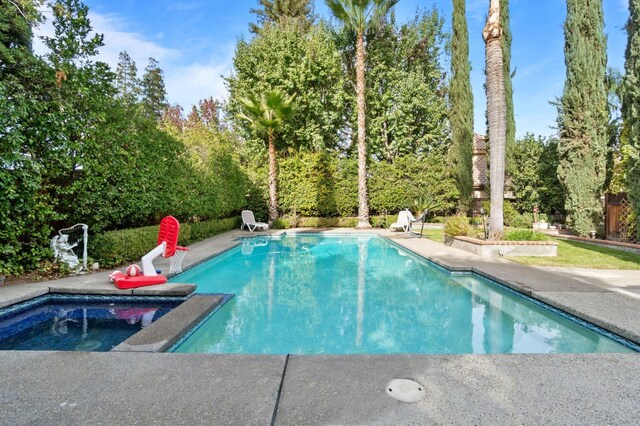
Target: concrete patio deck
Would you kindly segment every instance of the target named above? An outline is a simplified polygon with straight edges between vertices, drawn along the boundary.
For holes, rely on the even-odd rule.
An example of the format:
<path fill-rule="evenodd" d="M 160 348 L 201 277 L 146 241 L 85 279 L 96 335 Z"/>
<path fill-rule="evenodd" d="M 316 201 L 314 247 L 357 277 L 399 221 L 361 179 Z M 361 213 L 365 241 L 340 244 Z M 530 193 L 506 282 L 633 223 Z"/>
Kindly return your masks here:
<path fill-rule="evenodd" d="M 436 356 L 420 355 L 358 356 L 263 356 L 114 352 L 104 353 L 0 351 L 0 424 L 438 424 L 640 424 L 640 354 L 490 355 Z M 640 343 L 640 299 L 609 290 L 607 276 L 584 278 L 516 264 L 508 260 L 483 258 L 427 240 L 372 230 L 393 239 L 397 243 L 450 269 L 476 272 Z M 51 291 L 123 294 L 107 281 L 107 272 L 48 282 L 0 288 L 0 306 Z M 236 237 L 250 234 L 236 230 L 193 245 L 185 263 L 188 267 L 238 244 Z M 411 378 L 426 387 L 428 397 L 416 403 L 402 403 L 386 395 L 385 386 L 393 378 Z M 178 291 L 179 285 L 158 286 L 155 293 Z M 326 232 L 356 232 L 342 229 Z M 169 265 L 157 263 L 164 270 Z"/>
<path fill-rule="evenodd" d="M 404 355 L 382 356 L 266 356 L 186 354 L 47 352 L 0 352 L 0 424 L 56 425 L 195 424 L 220 425 L 318 425 L 461 424 L 492 425 L 531 424 L 560 425 L 637 425 L 640 421 L 638 406 L 640 391 L 640 357 L 636 355 L 508 355 L 420 356 Z M 386 395 L 385 386 L 393 378 L 411 378 L 425 386 L 427 397 L 415 403 L 400 402 Z"/>

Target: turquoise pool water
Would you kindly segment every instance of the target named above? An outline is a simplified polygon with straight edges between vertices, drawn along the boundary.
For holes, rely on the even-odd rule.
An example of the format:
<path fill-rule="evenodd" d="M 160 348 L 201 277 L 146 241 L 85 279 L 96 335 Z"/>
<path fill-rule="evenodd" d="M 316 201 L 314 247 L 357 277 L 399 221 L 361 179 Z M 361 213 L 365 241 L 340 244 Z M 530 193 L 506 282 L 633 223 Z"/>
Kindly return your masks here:
<path fill-rule="evenodd" d="M 375 236 L 296 235 L 279 238 L 260 237 L 243 240 L 241 245 L 174 278 L 175 281 L 197 283 L 199 293 L 227 293 L 236 295 L 173 349 L 177 352 L 272 354 L 377 354 L 400 353 L 449 354 L 485 353 L 549 353 L 632 352 L 629 348 L 475 274 L 449 272 L 383 238 Z"/>

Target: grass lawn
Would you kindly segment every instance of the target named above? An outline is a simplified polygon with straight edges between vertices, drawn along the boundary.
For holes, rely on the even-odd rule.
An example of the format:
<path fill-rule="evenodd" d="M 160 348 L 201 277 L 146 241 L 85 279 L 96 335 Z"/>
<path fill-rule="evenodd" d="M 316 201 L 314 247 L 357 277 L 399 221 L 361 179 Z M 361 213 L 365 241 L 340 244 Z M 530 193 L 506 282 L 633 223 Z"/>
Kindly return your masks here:
<path fill-rule="evenodd" d="M 615 269 L 640 270 L 640 255 L 623 251 L 608 248 L 575 241 L 552 239 L 558 243 L 558 257 L 510 257 L 508 259 L 518 263 L 534 266 L 545 266 L 572 267 L 596 269 Z M 425 229 L 423 235 L 431 240 L 442 243 L 443 239 L 443 229 Z"/>
<path fill-rule="evenodd" d="M 519 263 L 534 266 L 544 266 L 575 267 L 597 269 L 617 269 L 640 270 L 640 255 L 619 250 L 612 249 L 575 241 L 553 239 L 558 242 L 558 257 L 514 257 L 509 259 Z"/>
<path fill-rule="evenodd" d="M 422 233 L 422 235 L 426 237 L 431 240 L 441 243 L 443 243 L 443 239 L 444 231 L 441 227 L 441 229 L 424 229 Z"/>

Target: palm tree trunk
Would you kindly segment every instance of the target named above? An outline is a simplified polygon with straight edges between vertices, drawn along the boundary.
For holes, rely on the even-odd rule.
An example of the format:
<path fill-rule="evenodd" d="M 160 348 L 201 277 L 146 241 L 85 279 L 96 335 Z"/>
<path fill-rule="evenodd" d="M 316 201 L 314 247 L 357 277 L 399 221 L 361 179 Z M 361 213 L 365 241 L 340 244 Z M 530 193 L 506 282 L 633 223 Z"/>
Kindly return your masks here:
<path fill-rule="evenodd" d="M 356 74 L 357 84 L 356 88 L 357 94 L 357 114 L 358 136 L 358 194 L 359 198 L 358 219 L 358 223 L 357 228 L 370 228 L 367 183 L 367 157 L 366 140 L 365 136 L 366 128 L 365 116 L 366 112 L 365 95 L 365 56 L 364 33 L 360 32 L 357 34 L 356 49 Z"/>
<path fill-rule="evenodd" d="M 490 0 L 490 7 L 487 23 L 482 33 L 486 44 L 486 73 L 487 111 L 489 130 L 490 154 L 490 185 L 491 207 L 489 225 L 490 239 L 495 240 L 502 238 L 504 225 L 503 214 L 505 163 L 506 124 L 507 124 L 503 66 L 503 56 L 501 42 L 502 30 L 500 24 L 499 11 L 500 7 L 499 0 Z"/>
<path fill-rule="evenodd" d="M 274 136 L 272 131 L 269 131 L 268 138 L 269 171 L 269 205 L 268 209 L 269 215 L 269 224 L 278 217 L 278 204 L 277 181 L 277 168 L 276 151 L 274 141 Z"/>

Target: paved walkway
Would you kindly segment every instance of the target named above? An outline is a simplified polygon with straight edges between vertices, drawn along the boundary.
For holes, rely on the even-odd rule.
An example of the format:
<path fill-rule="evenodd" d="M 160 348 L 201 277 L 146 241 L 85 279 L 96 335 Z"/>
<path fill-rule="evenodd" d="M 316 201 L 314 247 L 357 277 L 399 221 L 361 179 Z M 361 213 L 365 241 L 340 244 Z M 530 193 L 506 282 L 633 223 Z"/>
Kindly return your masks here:
<path fill-rule="evenodd" d="M 26 352 L 0 351 L 0 424 L 312 424 L 640 424 L 640 354 L 495 355 L 432 356 L 424 355 L 359 356 L 276 356 L 130 353 Z M 619 278 L 608 275 L 577 277 L 578 273 L 523 266 L 504 259 L 486 259 L 424 239 L 412 238 L 380 231 L 403 246 L 454 270 L 472 270 L 640 342 L 640 300 L 608 289 Z M 105 273 L 48 282 L 0 288 L 0 304 L 41 291 L 121 292 L 109 284 Z M 234 231 L 194 245 L 184 264 L 193 264 L 238 244 L 236 237 L 249 234 Z M 427 398 L 415 403 L 402 403 L 388 396 L 384 387 L 394 378 L 411 378 L 425 387 Z M 176 285 L 165 285 L 167 292 Z"/>
<path fill-rule="evenodd" d="M 125 353 L 35 352 L 0 352 L 0 425 L 127 425 L 131 424 L 194 425 L 425 425 L 434 424 L 477 425 L 518 425 L 533 424 L 556 425 L 640 425 L 640 356 L 615 354 L 585 355 L 501 355 L 425 356 L 403 355 L 377 356 L 280 356 Z M 425 387 L 427 397 L 415 403 L 398 402 L 386 393 L 386 383 L 395 378 L 411 378 Z"/>
<path fill-rule="evenodd" d="M 640 298 L 640 271 L 636 270 L 605 270 L 576 268 L 554 267 L 534 267 L 537 269 L 549 271 L 564 276 L 569 277 L 582 282 L 600 287 L 632 297 L 636 298 Z"/>

